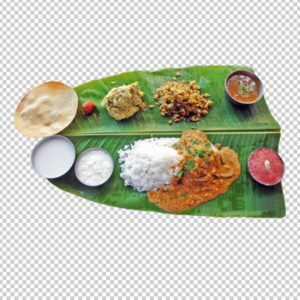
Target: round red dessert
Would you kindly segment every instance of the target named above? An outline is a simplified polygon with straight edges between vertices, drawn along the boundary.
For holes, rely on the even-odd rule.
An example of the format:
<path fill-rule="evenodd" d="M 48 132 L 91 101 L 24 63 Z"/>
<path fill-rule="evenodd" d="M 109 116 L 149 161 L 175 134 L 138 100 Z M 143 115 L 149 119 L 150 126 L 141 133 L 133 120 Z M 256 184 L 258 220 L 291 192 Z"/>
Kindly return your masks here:
<path fill-rule="evenodd" d="M 259 182 L 265 185 L 273 185 L 281 181 L 284 171 L 284 165 L 282 160 L 278 154 L 274 151 L 270 149 L 265 148 L 261 148 L 254 151 L 250 156 L 248 163 L 248 167 L 251 174 L 254 179 Z"/>

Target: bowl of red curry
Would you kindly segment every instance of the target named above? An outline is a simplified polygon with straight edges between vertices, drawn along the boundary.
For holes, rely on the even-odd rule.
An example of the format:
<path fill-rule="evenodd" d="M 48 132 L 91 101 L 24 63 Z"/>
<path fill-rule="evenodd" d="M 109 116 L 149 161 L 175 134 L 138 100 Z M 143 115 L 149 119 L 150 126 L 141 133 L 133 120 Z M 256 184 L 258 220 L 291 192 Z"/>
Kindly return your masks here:
<path fill-rule="evenodd" d="M 268 186 L 272 186 L 278 184 L 283 179 L 285 172 L 285 166 L 283 161 L 279 154 L 273 150 L 268 148 L 259 148 L 252 152 L 249 157 L 248 162 L 248 169 L 253 179 L 259 183 Z"/>
<path fill-rule="evenodd" d="M 263 85 L 260 79 L 254 74 L 248 71 L 244 70 L 238 70 L 229 74 L 225 82 L 225 93 L 228 100 L 233 104 L 239 106 L 243 106 L 245 107 L 253 104 L 258 102 L 262 98 L 264 91 Z"/>

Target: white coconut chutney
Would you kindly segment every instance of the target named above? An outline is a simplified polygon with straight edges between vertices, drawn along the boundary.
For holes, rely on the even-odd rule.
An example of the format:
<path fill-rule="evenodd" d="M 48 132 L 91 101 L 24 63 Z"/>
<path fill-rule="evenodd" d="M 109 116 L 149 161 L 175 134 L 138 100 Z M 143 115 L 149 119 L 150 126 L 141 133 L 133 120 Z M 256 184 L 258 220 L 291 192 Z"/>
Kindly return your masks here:
<path fill-rule="evenodd" d="M 85 152 L 77 159 L 75 167 L 76 176 L 82 183 L 91 186 L 96 186 L 101 184 L 108 180 L 112 173 L 113 169 L 113 162 L 111 156 L 106 152 L 100 149 L 93 149 Z"/>

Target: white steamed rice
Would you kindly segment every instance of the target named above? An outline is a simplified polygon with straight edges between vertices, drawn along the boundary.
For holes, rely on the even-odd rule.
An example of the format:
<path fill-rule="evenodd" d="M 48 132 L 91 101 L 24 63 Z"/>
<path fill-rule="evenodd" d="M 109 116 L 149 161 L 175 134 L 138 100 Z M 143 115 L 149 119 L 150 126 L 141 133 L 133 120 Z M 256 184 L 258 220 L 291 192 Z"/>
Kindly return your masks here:
<path fill-rule="evenodd" d="M 124 181 L 126 186 L 130 185 L 140 192 L 152 190 L 156 190 L 163 186 L 171 184 L 171 179 L 176 171 L 175 167 L 179 164 L 181 157 L 174 148 L 170 148 L 173 144 L 179 141 L 179 138 L 151 138 L 149 139 L 135 141 L 131 146 L 126 145 L 122 151 L 122 149 L 118 151 L 120 157 L 119 161 L 121 165 L 121 177 Z"/>

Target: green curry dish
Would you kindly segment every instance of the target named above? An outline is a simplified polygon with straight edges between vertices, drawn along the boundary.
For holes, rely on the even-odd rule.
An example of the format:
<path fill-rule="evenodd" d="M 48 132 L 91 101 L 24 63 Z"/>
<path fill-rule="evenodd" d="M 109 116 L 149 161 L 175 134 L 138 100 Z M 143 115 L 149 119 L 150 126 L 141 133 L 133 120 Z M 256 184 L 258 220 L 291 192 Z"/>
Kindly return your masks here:
<path fill-rule="evenodd" d="M 253 92 L 254 90 L 255 89 L 251 86 L 243 83 L 243 81 L 239 81 L 239 87 L 238 92 L 242 97 L 247 98 L 249 96 L 250 92 Z"/>

